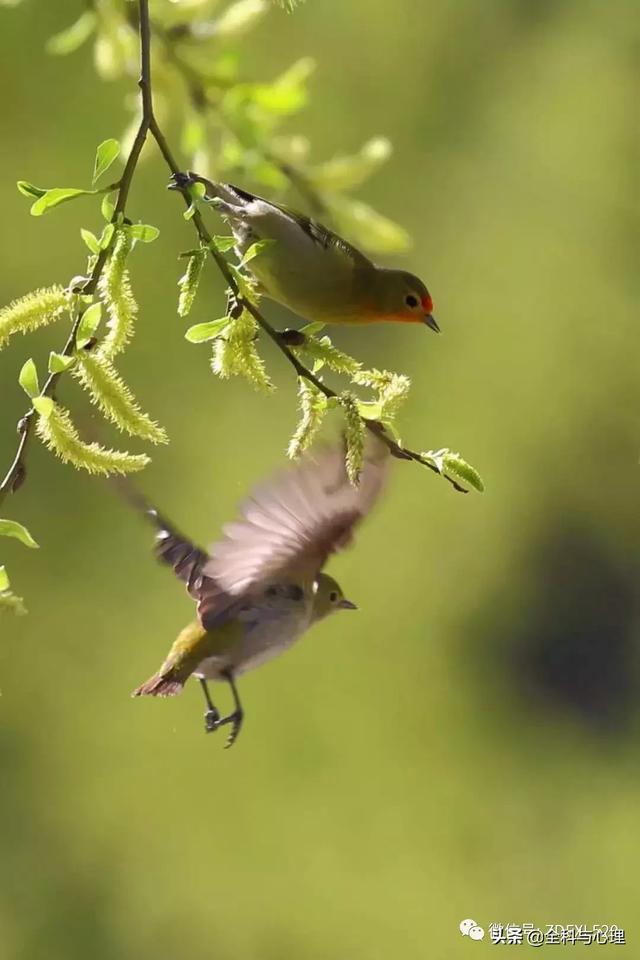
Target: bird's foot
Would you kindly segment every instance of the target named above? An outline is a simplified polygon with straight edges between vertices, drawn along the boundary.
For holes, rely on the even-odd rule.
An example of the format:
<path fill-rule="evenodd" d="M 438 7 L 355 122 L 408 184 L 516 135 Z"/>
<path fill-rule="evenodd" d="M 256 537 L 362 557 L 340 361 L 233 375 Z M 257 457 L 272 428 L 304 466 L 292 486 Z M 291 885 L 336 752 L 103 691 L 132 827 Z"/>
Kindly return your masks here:
<path fill-rule="evenodd" d="M 235 742 L 240 732 L 243 721 L 243 714 L 242 710 L 235 710 L 233 713 L 221 719 L 219 724 L 220 726 L 228 724 L 231 724 L 231 729 L 225 745 L 225 749 L 229 749 Z"/>
<path fill-rule="evenodd" d="M 205 726 L 205 733 L 215 732 L 221 724 L 221 718 L 217 708 L 211 708 L 206 711 L 204 716 Z"/>
<path fill-rule="evenodd" d="M 167 188 L 171 190 L 181 190 L 190 186 L 193 180 L 190 174 L 185 172 L 175 172 L 170 178 Z"/>
<path fill-rule="evenodd" d="M 306 341 L 306 337 L 303 332 L 292 328 L 289 328 L 277 333 L 279 341 L 284 345 L 290 347 L 299 347 L 304 345 Z"/>

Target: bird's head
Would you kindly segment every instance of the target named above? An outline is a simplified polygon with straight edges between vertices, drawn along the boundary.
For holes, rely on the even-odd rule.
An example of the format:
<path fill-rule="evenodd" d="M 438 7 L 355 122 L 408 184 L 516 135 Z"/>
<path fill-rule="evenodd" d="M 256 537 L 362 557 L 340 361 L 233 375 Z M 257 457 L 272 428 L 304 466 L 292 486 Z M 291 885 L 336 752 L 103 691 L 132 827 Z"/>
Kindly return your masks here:
<path fill-rule="evenodd" d="M 433 309 L 432 299 L 427 288 L 419 278 L 408 272 L 400 270 L 377 268 L 377 287 L 374 308 L 380 319 L 412 323 L 424 323 L 436 332 L 439 332 L 439 327 L 432 313 Z"/>
<path fill-rule="evenodd" d="M 338 610 L 348 609 L 350 610 L 357 609 L 356 605 L 345 597 L 340 586 L 333 578 L 321 572 L 316 580 L 313 607 L 313 620 L 317 621 Z"/>

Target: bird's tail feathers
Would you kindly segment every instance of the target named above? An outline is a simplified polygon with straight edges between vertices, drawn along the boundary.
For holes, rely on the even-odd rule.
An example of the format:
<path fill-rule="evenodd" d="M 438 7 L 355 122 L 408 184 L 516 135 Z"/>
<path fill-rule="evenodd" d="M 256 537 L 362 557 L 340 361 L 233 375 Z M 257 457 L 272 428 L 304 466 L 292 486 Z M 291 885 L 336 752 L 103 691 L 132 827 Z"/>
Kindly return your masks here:
<path fill-rule="evenodd" d="M 152 696 L 169 697 L 178 695 L 182 691 L 184 684 L 184 680 L 178 679 L 170 674 L 164 674 L 160 672 L 155 674 L 144 683 L 133 691 L 131 697 L 146 696 Z"/>

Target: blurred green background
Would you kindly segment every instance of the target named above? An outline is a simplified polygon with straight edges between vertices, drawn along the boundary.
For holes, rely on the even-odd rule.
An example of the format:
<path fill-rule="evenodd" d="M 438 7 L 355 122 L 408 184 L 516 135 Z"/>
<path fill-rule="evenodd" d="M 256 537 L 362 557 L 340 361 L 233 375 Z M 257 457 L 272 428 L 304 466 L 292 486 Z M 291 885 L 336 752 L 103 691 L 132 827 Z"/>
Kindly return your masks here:
<path fill-rule="evenodd" d="M 0 619 L 0 953 L 4 960 L 209 957 L 238 960 L 479 956 L 491 948 L 460 937 L 458 922 L 615 923 L 627 929 L 628 952 L 637 957 L 640 934 L 634 877 L 640 855 L 639 595 L 638 586 L 640 403 L 637 324 L 637 112 L 639 22 L 636 2 L 588 0 L 309 0 L 290 17 L 275 9 L 242 43 L 244 62 L 254 77 L 273 77 L 299 55 L 318 58 L 310 105 L 291 126 L 310 135 L 318 158 L 355 149 L 372 134 L 389 135 L 396 154 L 359 195 L 410 229 L 416 243 L 402 263 L 428 280 L 443 336 L 407 326 L 338 331 L 333 340 L 365 361 L 409 373 L 414 385 L 400 425 L 413 446 L 458 448 L 482 472 L 488 491 L 463 497 L 416 465 L 398 464 L 385 501 L 350 551 L 330 566 L 361 611 L 323 623 L 287 656 L 241 680 L 247 726 L 231 753 L 201 731 L 202 702 L 195 685 L 174 701 L 133 701 L 128 692 L 152 672 L 193 609 L 178 583 L 150 558 L 150 532 L 101 483 L 64 467 L 34 442 L 27 483 L 3 512 L 27 524 L 43 549 L 34 553 L 3 539 L 1 552 L 30 616 Z M 279 391 L 268 403 L 243 383 L 217 383 L 208 369 L 207 350 L 187 344 L 175 312 L 176 254 L 194 242 L 160 164 L 150 155 L 135 182 L 130 214 L 162 228 L 155 246 L 138 250 L 131 268 L 141 307 L 138 334 L 122 365 L 145 407 L 167 427 L 173 443 L 157 453 L 140 483 L 177 523 L 202 541 L 214 536 L 248 487 L 279 463 L 296 419 L 294 378 L 277 353 L 264 349 Z M 70 204 L 36 221 L 13 186 L 18 177 L 49 185 L 86 183 L 96 143 L 123 130 L 125 82 L 104 84 L 95 76 L 89 45 L 69 59 L 45 56 L 44 42 L 83 9 L 80 1 L 27 2 L 1 13 L 0 68 L 3 90 L 1 302 L 81 272 L 85 258 L 77 228 L 100 223 L 91 205 Z M 0 464 L 8 464 L 24 399 L 15 377 L 27 355 L 42 359 L 63 337 L 60 329 L 13 342 L 0 358 Z M 221 316 L 223 290 L 210 282 L 190 322 Z M 77 414 L 89 409 L 76 384 L 64 382 L 60 396 Z"/>

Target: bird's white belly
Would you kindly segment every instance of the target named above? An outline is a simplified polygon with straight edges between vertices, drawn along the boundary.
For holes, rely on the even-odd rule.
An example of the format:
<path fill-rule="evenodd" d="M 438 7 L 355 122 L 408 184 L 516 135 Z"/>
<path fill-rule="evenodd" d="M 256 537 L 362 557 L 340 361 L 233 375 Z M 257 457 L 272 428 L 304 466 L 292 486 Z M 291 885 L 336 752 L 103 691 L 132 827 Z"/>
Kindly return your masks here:
<path fill-rule="evenodd" d="M 261 619 L 255 622 L 247 622 L 243 636 L 234 643 L 233 648 L 223 654 L 210 657 L 203 661 L 195 672 L 195 676 L 207 679 L 220 679 L 223 671 L 230 670 L 236 676 L 255 668 L 279 655 L 296 642 L 309 626 L 310 612 L 304 608 L 295 614 L 288 612 L 286 616 L 270 619 Z"/>

